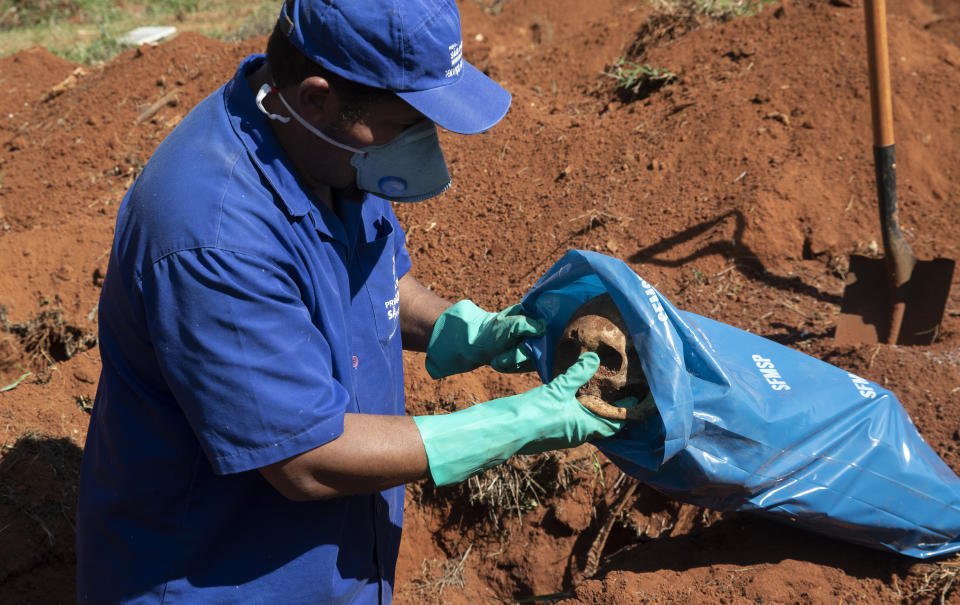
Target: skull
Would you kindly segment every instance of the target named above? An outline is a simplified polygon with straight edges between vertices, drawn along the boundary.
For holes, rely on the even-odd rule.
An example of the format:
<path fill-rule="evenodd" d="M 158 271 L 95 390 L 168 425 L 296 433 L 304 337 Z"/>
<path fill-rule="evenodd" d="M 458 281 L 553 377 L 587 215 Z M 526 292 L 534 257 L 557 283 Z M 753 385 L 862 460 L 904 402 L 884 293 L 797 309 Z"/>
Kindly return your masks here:
<path fill-rule="evenodd" d="M 640 361 L 619 310 L 609 294 L 605 293 L 586 301 L 571 316 L 556 346 L 554 357 L 553 376 L 558 376 L 575 363 L 581 354 L 588 351 L 596 353 L 600 359 L 600 367 L 592 379 L 578 390 L 577 395 L 581 403 L 599 415 L 610 418 L 638 418 L 647 414 L 651 402 L 645 400 L 650 391 Z M 611 405 L 631 395 L 646 404 L 636 406 L 636 410 L 624 410 Z"/>

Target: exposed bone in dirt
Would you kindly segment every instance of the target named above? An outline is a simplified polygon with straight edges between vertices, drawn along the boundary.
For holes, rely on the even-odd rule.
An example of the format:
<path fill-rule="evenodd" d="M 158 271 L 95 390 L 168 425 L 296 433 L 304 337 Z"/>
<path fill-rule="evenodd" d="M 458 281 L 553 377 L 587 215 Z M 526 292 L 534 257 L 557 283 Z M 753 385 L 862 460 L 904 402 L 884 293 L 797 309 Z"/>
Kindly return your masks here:
<path fill-rule="evenodd" d="M 646 417 L 653 409 L 645 400 L 650 390 L 628 328 L 610 294 L 602 294 L 587 301 L 577 308 L 568 321 L 557 343 L 554 355 L 553 377 L 563 373 L 585 352 L 595 352 L 600 360 L 600 366 L 595 375 L 577 391 L 577 396 L 581 403 L 597 414 L 607 418 L 636 420 Z M 635 397 L 639 403 L 627 409 L 616 407 L 616 403 L 628 397 Z"/>

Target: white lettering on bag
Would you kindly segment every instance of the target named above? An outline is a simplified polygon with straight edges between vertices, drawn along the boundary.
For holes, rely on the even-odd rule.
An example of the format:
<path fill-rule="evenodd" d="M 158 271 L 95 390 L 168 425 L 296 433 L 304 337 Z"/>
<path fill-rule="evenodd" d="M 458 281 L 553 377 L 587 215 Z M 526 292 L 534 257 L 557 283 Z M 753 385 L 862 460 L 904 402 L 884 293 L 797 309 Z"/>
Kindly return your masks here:
<path fill-rule="evenodd" d="M 848 372 L 848 376 L 851 380 L 851 381 L 862 397 L 871 399 L 876 397 L 878 395 L 870 382 L 852 373 Z"/>
<path fill-rule="evenodd" d="M 657 315 L 658 320 L 665 324 L 667 323 L 668 319 L 655 289 L 647 282 L 642 278 L 640 278 L 641 285 L 654 311 Z"/>
<path fill-rule="evenodd" d="M 773 391 L 786 391 L 792 389 L 780 374 L 771 360 L 755 353 L 752 358 L 757 368 L 763 377 L 770 386 Z"/>

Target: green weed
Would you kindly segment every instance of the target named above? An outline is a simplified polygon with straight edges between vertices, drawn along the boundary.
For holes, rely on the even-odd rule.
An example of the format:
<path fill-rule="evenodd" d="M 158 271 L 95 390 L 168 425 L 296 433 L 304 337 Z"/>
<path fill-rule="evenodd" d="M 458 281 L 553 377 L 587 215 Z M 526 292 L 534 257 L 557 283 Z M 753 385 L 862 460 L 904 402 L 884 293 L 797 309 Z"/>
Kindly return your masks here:
<path fill-rule="evenodd" d="M 123 46 L 101 26 L 98 28 L 99 36 L 88 42 L 64 49 L 49 48 L 50 51 L 70 61 L 87 65 L 93 65 L 107 62 L 124 50 Z"/>
<path fill-rule="evenodd" d="M 642 62 L 650 48 L 678 38 L 696 29 L 708 21 L 725 21 L 759 13 L 765 5 L 776 0 L 649 0 L 653 7 L 652 13 L 638 31 L 636 38 L 624 54 L 616 60 L 606 75 L 616 80 L 617 95 L 626 103 L 645 98 L 678 78 L 678 74 L 669 69 Z"/>
<path fill-rule="evenodd" d="M 652 66 L 648 64 L 640 64 L 621 56 L 614 63 L 610 70 L 606 74 L 616 80 L 616 87 L 622 91 L 638 97 L 644 97 L 673 81 L 677 78 L 677 74 L 665 68 Z"/>
<path fill-rule="evenodd" d="M 0 3 L 0 14 L 4 15 L 0 21 L 0 29 L 10 29 L 45 24 L 51 26 L 63 21 L 82 22 L 90 24 L 107 22 L 121 12 L 116 3 L 110 0 L 8 0 Z"/>
<path fill-rule="evenodd" d="M 0 392 L 4 392 L 12 390 L 21 384 L 27 377 L 33 376 L 33 372 L 27 372 L 22 374 L 19 378 L 10 384 L 0 387 Z"/>
<path fill-rule="evenodd" d="M 91 24 L 107 23 L 124 14 L 125 10 L 120 3 L 110 0 L 2 0 L 0 4 L 0 29 L 8 29 L 33 26 L 42 24 L 53 25 L 62 21 Z M 205 4 L 212 4 L 199 0 L 154 0 L 144 5 L 140 12 L 148 17 L 179 15 L 198 11 Z"/>
<path fill-rule="evenodd" d="M 751 16 L 761 12 L 764 5 L 774 2 L 776 0 L 653 0 L 654 3 L 672 12 L 678 10 L 706 16 L 712 19 L 723 21 L 746 16 Z"/>
<path fill-rule="evenodd" d="M 715 19 L 724 19 L 735 18 L 754 15 L 760 13 L 764 5 L 774 2 L 776 0 L 697 0 L 696 2 L 703 13 Z"/>
<path fill-rule="evenodd" d="M 230 32 L 213 36 L 229 42 L 237 42 L 252 38 L 266 35 L 271 33 L 274 27 L 278 12 L 276 4 L 270 2 L 260 6 L 255 10 L 235 29 Z"/>
<path fill-rule="evenodd" d="M 183 15 L 186 13 L 193 13 L 198 12 L 202 8 L 204 4 L 209 4 L 209 2 L 201 2 L 201 0 L 154 0 L 148 4 L 147 14 L 152 16 Z"/>
<path fill-rule="evenodd" d="M 602 465 L 595 451 L 591 456 L 591 461 L 593 474 L 599 481 L 602 487 L 605 488 L 606 486 L 606 478 L 603 469 Z"/>
<path fill-rule="evenodd" d="M 109 61 L 126 47 L 115 42 L 117 38 L 137 27 L 148 25 L 175 25 L 179 31 L 191 31 L 233 42 L 263 35 L 272 30 L 279 7 L 277 0 L 257 0 L 241 3 L 230 0 L 160 0 L 139 4 L 118 3 L 113 0 L 0 0 L 0 57 L 12 54 L 33 46 L 44 46 L 54 53 L 75 62 L 90 64 Z"/>

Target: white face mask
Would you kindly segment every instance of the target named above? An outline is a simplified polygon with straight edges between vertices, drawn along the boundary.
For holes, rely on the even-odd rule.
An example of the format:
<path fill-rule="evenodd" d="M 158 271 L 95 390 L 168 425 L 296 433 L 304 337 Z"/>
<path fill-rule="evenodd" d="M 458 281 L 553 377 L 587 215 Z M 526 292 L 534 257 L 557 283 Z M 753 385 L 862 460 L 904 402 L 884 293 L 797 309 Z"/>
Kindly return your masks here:
<path fill-rule="evenodd" d="M 383 145 L 360 148 L 354 148 L 331 138 L 309 123 L 292 109 L 276 88 L 269 84 L 263 84 L 256 96 L 257 107 L 269 118 L 286 124 L 291 118 L 271 113 L 264 107 L 263 100 L 269 93 L 275 92 L 291 116 L 314 135 L 339 148 L 352 152 L 351 163 L 357 170 L 356 184 L 358 188 L 392 201 L 403 202 L 414 202 L 429 199 L 447 190 L 452 183 L 439 142 L 435 125 L 431 120 L 423 119 L 406 129 L 391 141 Z"/>

